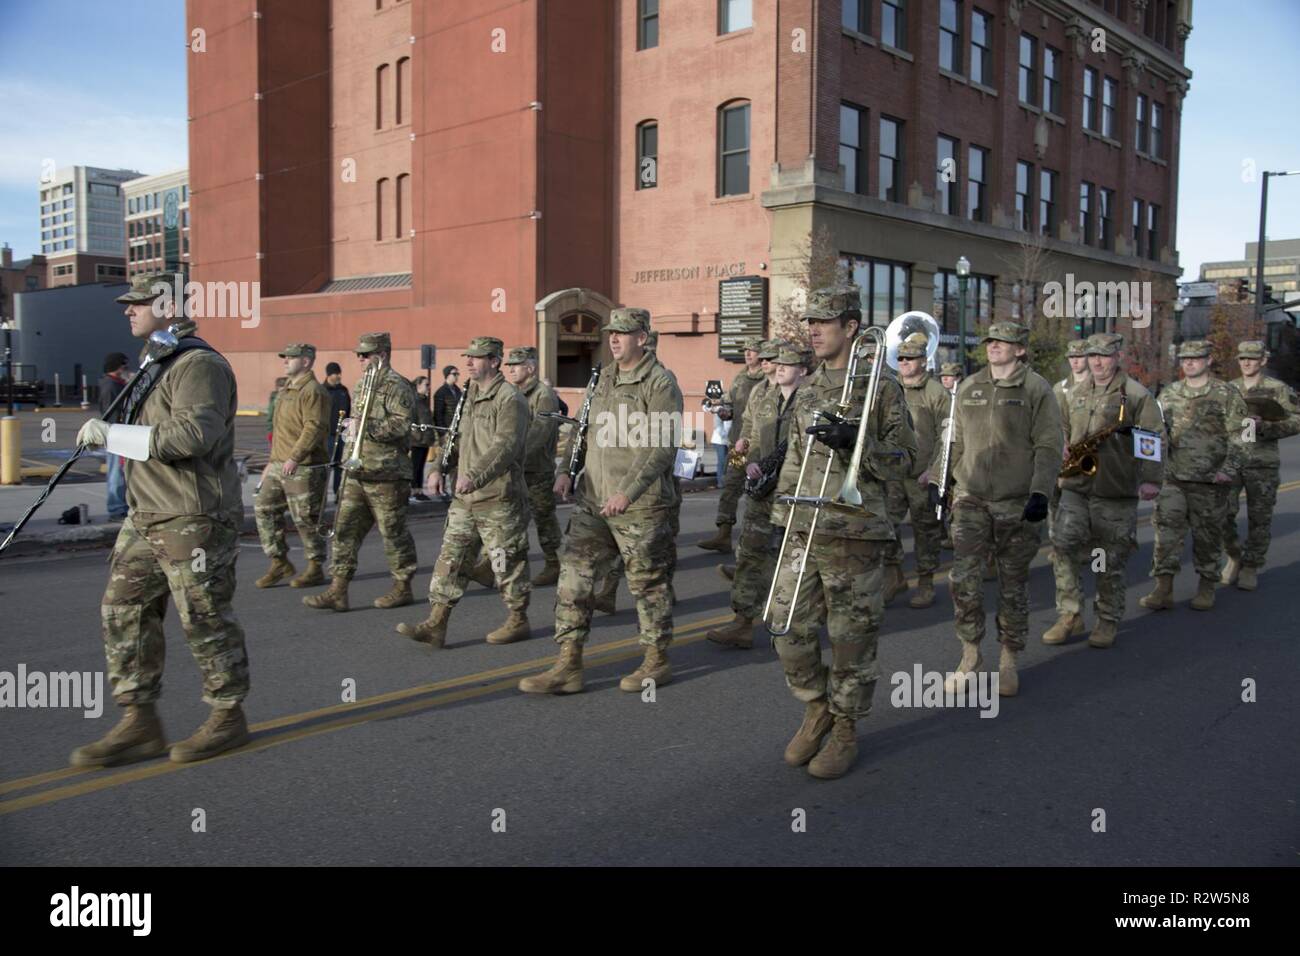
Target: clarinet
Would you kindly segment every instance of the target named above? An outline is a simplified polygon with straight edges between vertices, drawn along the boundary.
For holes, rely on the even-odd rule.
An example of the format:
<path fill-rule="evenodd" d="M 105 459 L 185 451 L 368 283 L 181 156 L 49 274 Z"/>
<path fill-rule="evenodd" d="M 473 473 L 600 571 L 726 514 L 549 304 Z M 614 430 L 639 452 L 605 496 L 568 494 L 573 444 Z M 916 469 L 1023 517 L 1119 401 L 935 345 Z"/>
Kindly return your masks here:
<path fill-rule="evenodd" d="M 459 426 L 469 390 L 468 384 L 462 391 L 453 415 L 453 419 L 447 429 L 448 437 L 441 457 L 439 470 L 446 474 L 451 464 L 456 442 L 459 432 Z"/>
<path fill-rule="evenodd" d="M 788 444 L 788 438 L 781 441 L 774 451 L 760 460 L 758 464 L 763 473 L 757 480 L 746 477 L 744 485 L 744 492 L 756 501 L 766 498 L 775 488 L 786 455 Z"/>
<path fill-rule="evenodd" d="M 593 368 L 576 424 L 577 428 L 571 451 L 568 472 L 572 487 L 576 488 L 577 478 L 585 463 L 586 437 L 588 429 L 591 403 L 598 380 L 601 366 L 598 362 Z"/>

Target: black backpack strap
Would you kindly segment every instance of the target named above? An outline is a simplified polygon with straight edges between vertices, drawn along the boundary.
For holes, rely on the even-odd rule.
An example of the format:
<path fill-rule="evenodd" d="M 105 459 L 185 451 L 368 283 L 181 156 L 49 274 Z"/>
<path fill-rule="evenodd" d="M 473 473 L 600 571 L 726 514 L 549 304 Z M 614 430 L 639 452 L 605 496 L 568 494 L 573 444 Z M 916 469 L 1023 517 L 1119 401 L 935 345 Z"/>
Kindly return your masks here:
<path fill-rule="evenodd" d="M 187 336 L 178 340 L 177 348 L 169 355 L 159 361 L 151 363 L 139 373 L 130 385 L 131 393 L 118 415 L 118 423 L 125 424 L 133 423 L 148 396 L 167 369 L 183 353 L 198 349 L 212 352 L 216 351 L 212 346 L 196 336 Z"/>

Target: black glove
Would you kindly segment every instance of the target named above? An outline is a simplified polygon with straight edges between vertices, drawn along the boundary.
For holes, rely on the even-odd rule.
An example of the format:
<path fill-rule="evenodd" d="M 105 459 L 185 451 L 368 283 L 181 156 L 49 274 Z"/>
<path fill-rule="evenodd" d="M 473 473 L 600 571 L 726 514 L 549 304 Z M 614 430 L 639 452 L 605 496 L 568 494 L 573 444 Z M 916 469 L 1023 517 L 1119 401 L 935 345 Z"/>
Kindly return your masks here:
<path fill-rule="evenodd" d="M 927 485 L 928 504 L 931 511 L 935 513 L 943 499 L 943 495 L 940 492 L 939 487 L 932 483 Z"/>
<path fill-rule="evenodd" d="M 820 442 L 833 449 L 840 450 L 852 449 L 856 441 L 858 426 L 832 413 L 823 412 L 822 417 L 830 423 L 811 426 L 806 429 L 806 433 L 812 435 Z"/>
<path fill-rule="evenodd" d="M 1022 519 L 1028 522 L 1035 523 L 1043 521 L 1048 515 L 1048 497 L 1041 493 L 1032 493 L 1024 509 Z"/>

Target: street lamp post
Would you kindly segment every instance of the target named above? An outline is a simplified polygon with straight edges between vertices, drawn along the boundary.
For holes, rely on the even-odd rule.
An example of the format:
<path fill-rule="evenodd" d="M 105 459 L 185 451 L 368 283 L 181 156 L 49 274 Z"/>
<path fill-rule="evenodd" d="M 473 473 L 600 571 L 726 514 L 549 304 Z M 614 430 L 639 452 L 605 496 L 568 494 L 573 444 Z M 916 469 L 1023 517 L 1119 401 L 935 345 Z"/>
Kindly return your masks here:
<path fill-rule="evenodd" d="M 958 346 L 958 360 L 962 368 L 963 378 L 969 373 L 968 363 L 966 333 L 966 309 L 967 285 L 970 272 L 970 264 L 965 256 L 960 256 L 956 264 L 959 297 L 958 310 L 959 339 Z"/>
<path fill-rule="evenodd" d="M 1263 172 L 1260 215 L 1259 220 L 1259 236 L 1257 246 L 1256 272 L 1255 276 L 1256 290 L 1255 304 L 1256 318 L 1262 322 L 1265 309 L 1264 297 L 1265 293 L 1264 286 L 1265 237 L 1268 190 L 1268 181 L 1270 176 L 1278 177 L 1300 175 L 1300 169 L 1291 171 L 1267 171 Z"/>
<path fill-rule="evenodd" d="M 14 396 L 14 388 L 12 358 L 12 322 L 5 320 L 0 320 L 0 326 L 3 330 L 5 335 L 4 356 L 4 361 L 7 385 L 7 415 L 12 417 L 15 411 Z"/>

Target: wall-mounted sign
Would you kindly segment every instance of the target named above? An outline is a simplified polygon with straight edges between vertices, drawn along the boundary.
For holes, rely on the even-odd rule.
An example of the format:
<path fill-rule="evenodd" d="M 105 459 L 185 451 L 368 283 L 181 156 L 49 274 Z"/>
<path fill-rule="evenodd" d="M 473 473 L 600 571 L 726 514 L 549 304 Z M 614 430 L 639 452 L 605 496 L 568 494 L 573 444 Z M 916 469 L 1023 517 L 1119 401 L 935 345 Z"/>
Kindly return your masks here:
<path fill-rule="evenodd" d="M 743 362 L 743 341 L 751 336 L 766 337 L 766 323 L 768 299 L 768 279 L 761 276 L 745 276 L 719 281 L 718 342 L 718 353 L 720 358 L 733 362 Z"/>
<path fill-rule="evenodd" d="M 745 271 L 745 261 L 738 262 L 723 262 L 667 268 L 661 268 L 635 271 L 631 275 L 631 283 L 637 285 L 654 283 L 741 276 Z"/>

